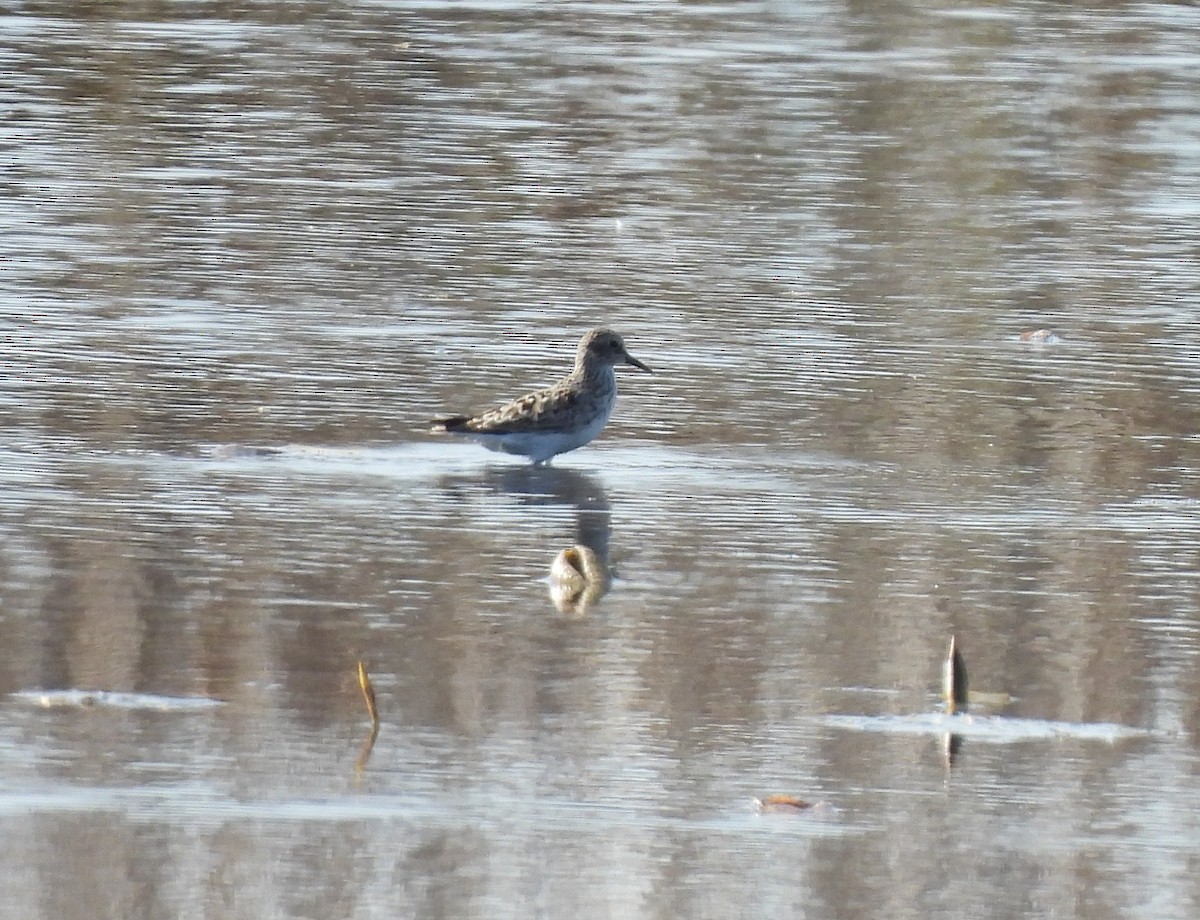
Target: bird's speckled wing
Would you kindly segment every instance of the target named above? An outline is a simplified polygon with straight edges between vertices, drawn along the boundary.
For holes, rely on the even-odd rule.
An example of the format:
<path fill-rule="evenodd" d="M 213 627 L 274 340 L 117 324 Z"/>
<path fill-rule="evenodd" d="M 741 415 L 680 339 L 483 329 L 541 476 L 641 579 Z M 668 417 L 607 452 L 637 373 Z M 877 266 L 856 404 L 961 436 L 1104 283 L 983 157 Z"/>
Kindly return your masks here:
<path fill-rule="evenodd" d="M 604 411 L 611 398 L 608 394 L 585 390 L 578 387 L 560 385 L 535 392 L 473 418 L 463 420 L 453 427 L 447 426 L 448 431 L 469 432 L 491 434 L 511 434 L 535 431 L 546 432 L 577 427 L 582 419 L 589 419 Z"/>

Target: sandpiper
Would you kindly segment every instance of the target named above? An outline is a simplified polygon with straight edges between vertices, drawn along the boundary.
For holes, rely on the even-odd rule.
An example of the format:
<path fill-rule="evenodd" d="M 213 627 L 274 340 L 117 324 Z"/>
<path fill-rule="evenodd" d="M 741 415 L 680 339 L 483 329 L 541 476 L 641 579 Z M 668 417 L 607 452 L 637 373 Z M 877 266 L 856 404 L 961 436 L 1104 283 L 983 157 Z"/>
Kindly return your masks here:
<path fill-rule="evenodd" d="M 476 416 L 456 416 L 433 421 L 433 430 L 462 436 L 494 450 L 528 457 L 535 464 L 544 464 L 554 456 L 583 446 L 598 436 L 611 416 L 617 395 L 614 365 L 628 364 L 650 373 L 650 368 L 629 354 L 620 335 L 608 330 L 598 329 L 587 333 L 579 342 L 573 370 L 558 383 Z"/>

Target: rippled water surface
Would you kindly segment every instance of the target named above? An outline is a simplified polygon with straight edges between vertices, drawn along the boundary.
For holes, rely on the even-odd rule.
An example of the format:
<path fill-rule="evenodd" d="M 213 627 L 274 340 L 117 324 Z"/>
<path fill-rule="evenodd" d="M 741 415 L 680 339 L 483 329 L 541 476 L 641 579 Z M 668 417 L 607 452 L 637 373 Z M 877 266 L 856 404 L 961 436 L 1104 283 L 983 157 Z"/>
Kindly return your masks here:
<path fill-rule="evenodd" d="M 0 850 L 6 867 L 0 914 L 16 917 L 969 917 L 1192 918 L 1198 916 L 1200 661 L 1200 12 L 1184 4 L 1122 3 L 1094 13 L 1057 4 L 622 3 L 158 4 L 14 3 L 1 14 L 0 331 Z M 614 327 L 655 374 L 623 373 L 615 417 L 599 441 L 542 469 L 427 433 L 426 420 L 515 397 L 564 373 L 582 331 Z M 551 562 L 574 543 L 594 550 L 606 577 L 584 596 L 552 589 Z M 939 664 L 953 633 L 967 656 L 973 699 L 967 715 L 941 713 Z M 381 723 L 375 742 L 354 671 L 361 660 L 373 679 Z M 758 813 L 753 801 L 795 795 L 816 807 Z"/>

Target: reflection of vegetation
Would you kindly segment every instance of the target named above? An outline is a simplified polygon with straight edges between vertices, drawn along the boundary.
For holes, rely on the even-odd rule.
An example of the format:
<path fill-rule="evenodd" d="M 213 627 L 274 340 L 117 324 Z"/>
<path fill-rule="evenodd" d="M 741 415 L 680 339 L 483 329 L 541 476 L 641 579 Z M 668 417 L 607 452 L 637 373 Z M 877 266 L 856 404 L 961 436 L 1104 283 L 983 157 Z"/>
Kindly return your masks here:
<path fill-rule="evenodd" d="M 357 674 L 359 686 L 363 696 L 372 725 L 371 730 L 362 747 L 356 762 L 356 772 L 361 772 L 369 759 L 379 732 L 380 723 L 377 709 L 375 692 L 364 663 L 360 660 L 357 666 Z"/>
<path fill-rule="evenodd" d="M 953 733 L 945 733 L 942 737 L 942 743 L 941 747 L 944 767 L 948 771 L 954 767 L 956 763 L 962 747 L 963 739 L 961 735 Z"/>

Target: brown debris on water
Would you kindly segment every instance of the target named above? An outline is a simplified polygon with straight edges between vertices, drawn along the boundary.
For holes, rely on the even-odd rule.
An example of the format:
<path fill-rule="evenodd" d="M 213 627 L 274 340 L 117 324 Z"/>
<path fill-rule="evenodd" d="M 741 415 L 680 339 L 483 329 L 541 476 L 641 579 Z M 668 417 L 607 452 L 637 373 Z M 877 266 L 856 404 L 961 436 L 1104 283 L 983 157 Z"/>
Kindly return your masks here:
<path fill-rule="evenodd" d="M 810 802 L 788 794 L 772 794 L 761 799 L 755 798 L 754 803 L 756 810 L 760 813 L 795 813 L 809 810 L 817 806 L 817 803 Z"/>

